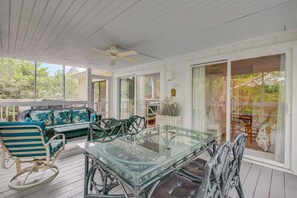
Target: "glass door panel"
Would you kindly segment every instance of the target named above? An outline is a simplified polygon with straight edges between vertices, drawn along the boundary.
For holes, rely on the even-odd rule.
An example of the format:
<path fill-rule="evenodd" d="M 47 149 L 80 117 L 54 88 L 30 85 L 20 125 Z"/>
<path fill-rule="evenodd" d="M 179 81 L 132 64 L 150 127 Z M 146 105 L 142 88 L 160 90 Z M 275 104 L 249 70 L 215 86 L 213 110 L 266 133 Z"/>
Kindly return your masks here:
<path fill-rule="evenodd" d="M 135 77 L 129 77 L 125 78 L 121 78 L 119 79 L 120 89 L 120 108 L 119 115 L 120 119 L 127 119 L 130 115 L 134 115 L 135 113 Z"/>
<path fill-rule="evenodd" d="M 286 126 L 285 119 L 286 91 L 286 80 L 285 55 L 274 55 L 269 56 L 233 61 L 231 63 L 231 139 L 234 139 L 237 133 L 244 132 L 248 134 L 248 140 L 246 146 L 246 154 L 283 163 L 284 163 L 285 127 Z"/>
<path fill-rule="evenodd" d="M 107 118 L 108 116 L 108 80 L 99 80 L 95 79 L 97 80 L 93 80 L 93 106 L 94 110 L 102 115 L 102 118 Z"/>
<path fill-rule="evenodd" d="M 211 132 L 221 134 L 221 137 L 219 141 L 224 142 L 226 139 L 226 90 L 227 86 L 226 82 L 227 68 L 227 63 L 217 63 L 193 67 L 192 74 L 192 97 L 193 95 L 192 104 L 192 129 L 203 131 Z"/>
<path fill-rule="evenodd" d="M 147 123 L 147 127 L 151 127 L 156 125 L 156 115 L 159 109 L 160 103 L 160 74 L 158 73 L 152 73 L 154 74 L 149 74 L 138 76 L 136 77 L 137 81 L 137 104 L 136 102 L 137 110 L 137 114 L 146 118 Z"/>

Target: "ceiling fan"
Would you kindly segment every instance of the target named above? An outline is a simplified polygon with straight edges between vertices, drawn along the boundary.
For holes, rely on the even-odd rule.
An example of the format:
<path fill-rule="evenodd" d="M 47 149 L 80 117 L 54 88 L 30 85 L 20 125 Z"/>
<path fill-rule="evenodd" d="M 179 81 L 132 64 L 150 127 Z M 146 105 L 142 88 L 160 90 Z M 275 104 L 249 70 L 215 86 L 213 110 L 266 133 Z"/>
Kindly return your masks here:
<path fill-rule="evenodd" d="M 99 50 L 101 49 L 92 48 L 92 50 L 103 54 L 109 57 L 110 57 L 110 66 L 114 66 L 116 64 L 116 60 L 119 59 L 120 59 L 135 63 L 139 63 L 139 61 L 133 58 L 127 56 L 135 55 L 138 53 L 135 51 L 127 51 L 121 52 L 116 45 L 112 45 L 107 51 Z"/>

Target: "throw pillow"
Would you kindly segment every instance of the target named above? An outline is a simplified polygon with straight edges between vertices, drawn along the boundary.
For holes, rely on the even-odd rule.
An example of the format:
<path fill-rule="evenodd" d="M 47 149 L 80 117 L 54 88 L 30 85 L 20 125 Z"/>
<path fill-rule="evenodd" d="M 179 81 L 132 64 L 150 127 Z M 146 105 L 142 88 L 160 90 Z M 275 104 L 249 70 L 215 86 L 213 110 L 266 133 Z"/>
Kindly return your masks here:
<path fill-rule="evenodd" d="M 88 110 L 86 109 L 76 109 L 78 110 L 73 110 L 72 113 L 72 119 L 73 123 L 85 122 L 89 122 L 90 121 L 89 116 Z"/>
<path fill-rule="evenodd" d="M 35 110 L 37 111 L 32 110 L 30 114 L 30 115 L 32 122 L 45 122 L 45 125 L 48 126 L 53 125 L 53 111 L 51 110 Z"/>
<path fill-rule="evenodd" d="M 67 110 L 54 110 L 53 115 L 54 119 L 53 120 L 54 125 L 64 124 L 68 124 L 71 123 L 71 114 L 72 114 L 70 109 L 65 109 Z"/>

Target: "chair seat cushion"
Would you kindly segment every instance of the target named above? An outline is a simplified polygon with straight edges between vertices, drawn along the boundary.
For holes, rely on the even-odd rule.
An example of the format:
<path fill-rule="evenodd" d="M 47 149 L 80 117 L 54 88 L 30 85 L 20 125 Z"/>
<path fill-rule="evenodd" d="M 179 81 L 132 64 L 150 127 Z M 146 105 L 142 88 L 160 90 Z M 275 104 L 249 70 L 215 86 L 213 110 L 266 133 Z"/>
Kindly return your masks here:
<path fill-rule="evenodd" d="M 63 140 L 62 140 L 56 139 L 58 140 L 53 140 L 50 145 L 50 155 L 53 156 L 63 145 Z"/>
<path fill-rule="evenodd" d="M 193 182 L 185 178 L 178 175 L 174 175 L 157 186 L 153 193 L 151 197 L 154 198 L 161 198 L 159 197 L 166 198 L 192 198 L 196 197 L 196 194 L 200 186 L 200 185 Z"/>
<path fill-rule="evenodd" d="M 204 168 L 207 161 L 206 161 L 202 159 L 198 158 L 198 159 L 192 161 L 186 164 L 186 165 L 181 168 L 181 171 L 198 180 L 201 181 L 204 179 L 205 175 Z"/>

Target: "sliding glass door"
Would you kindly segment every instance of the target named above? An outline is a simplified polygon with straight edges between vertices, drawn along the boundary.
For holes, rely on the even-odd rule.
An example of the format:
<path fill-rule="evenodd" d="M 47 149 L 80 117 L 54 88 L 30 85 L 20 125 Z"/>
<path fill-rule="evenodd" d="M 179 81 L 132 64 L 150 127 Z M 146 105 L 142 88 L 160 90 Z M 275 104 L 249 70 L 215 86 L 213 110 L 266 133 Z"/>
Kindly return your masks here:
<path fill-rule="evenodd" d="M 220 137 L 220 141 L 226 141 L 226 88 L 227 62 L 221 63 L 216 63 L 205 65 L 200 65 L 193 67 L 192 74 L 192 93 L 193 99 L 192 108 L 192 128 L 196 130 L 217 133 Z"/>
<path fill-rule="evenodd" d="M 120 93 L 119 96 L 120 96 L 119 100 L 120 106 L 119 111 L 119 115 L 120 119 L 127 119 L 130 115 L 134 115 L 135 113 L 135 77 L 127 77 L 125 78 L 120 78 L 119 81 L 119 89 Z"/>
<path fill-rule="evenodd" d="M 231 65 L 231 138 L 232 139 L 240 132 L 245 132 L 248 136 L 248 140 L 246 146 L 246 154 L 266 159 L 284 163 L 285 138 L 286 124 L 286 120 L 285 109 L 287 101 L 286 96 L 286 86 L 287 78 L 285 64 L 285 54 L 275 55 L 232 61 Z"/>
<path fill-rule="evenodd" d="M 160 73 L 154 73 L 150 74 L 140 75 L 136 77 L 137 81 L 136 86 L 137 87 L 136 91 L 137 95 L 136 106 L 137 114 L 146 118 L 147 126 L 147 127 L 151 127 L 156 125 L 156 115 L 159 109 L 160 101 Z"/>
<path fill-rule="evenodd" d="M 290 118 L 286 108 L 290 97 L 288 91 L 290 87 L 290 81 L 285 62 L 285 54 L 274 55 L 231 61 L 229 65 L 229 75 L 227 75 L 227 63 L 217 63 L 194 65 L 192 69 L 192 128 L 198 130 L 216 133 L 221 135 L 220 141 L 233 140 L 238 133 L 245 132 L 248 136 L 245 154 L 257 160 L 262 159 L 266 162 L 279 165 L 288 162 L 285 154 L 290 145 L 290 139 L 288 129 L 290 125 Z M 231 116 L 227 120 L 227 114 Z M 228 108 L 231 112 L 226 112 Z M 228 102 L 229 107 L 225 106 Z M 230 83 L 230 87 L 226 86 Z"/>
<path fill-rule="evenodd" d="M 120 94 L 119 103 L 119 117 L 122 119 L 128 118 L 131 115 L 137 114 L 146 118 L 148 128 L 149 126 L 155 126 L 156 122 L 156 114 L 159 108 L 160 102 L 160 73 L 154 73 L 150 74 L 140 75 L 121 78 L 119 80 Z"/>

